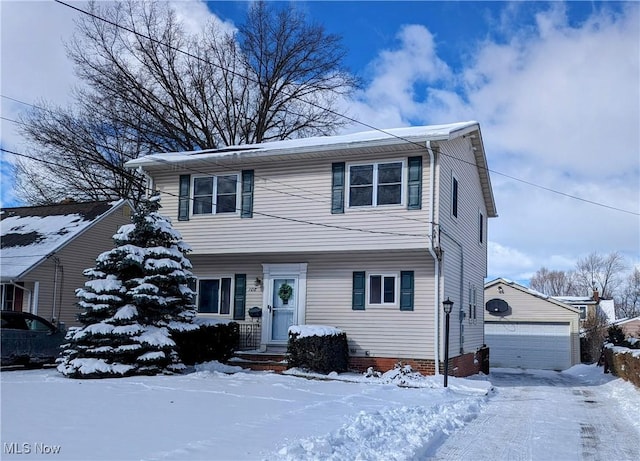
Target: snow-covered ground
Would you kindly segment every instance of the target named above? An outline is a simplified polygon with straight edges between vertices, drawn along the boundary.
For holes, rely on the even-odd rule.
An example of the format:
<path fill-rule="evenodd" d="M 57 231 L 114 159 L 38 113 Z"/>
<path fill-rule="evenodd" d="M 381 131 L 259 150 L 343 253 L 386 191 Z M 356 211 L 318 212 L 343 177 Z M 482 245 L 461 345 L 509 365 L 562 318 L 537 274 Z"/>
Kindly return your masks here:
<path fill-rule="evenodd" d="M 601 368 L 581 365 L 563 373 L 495 369 L 489 377 L 449 378 L 449 389 L 442 388 L 442 378 L 392 372 L 378 378 L 346 373 L 326 379 L 244 371 L 216 364 L 207 364 L 187 375 L 85 380 L 63 378 L 55 369 L 0 372 L 2 459 L 111 460 L 347 460 L 500 459 L 640 459 L 640 392 L 630 384 L 603 374 Z"/>

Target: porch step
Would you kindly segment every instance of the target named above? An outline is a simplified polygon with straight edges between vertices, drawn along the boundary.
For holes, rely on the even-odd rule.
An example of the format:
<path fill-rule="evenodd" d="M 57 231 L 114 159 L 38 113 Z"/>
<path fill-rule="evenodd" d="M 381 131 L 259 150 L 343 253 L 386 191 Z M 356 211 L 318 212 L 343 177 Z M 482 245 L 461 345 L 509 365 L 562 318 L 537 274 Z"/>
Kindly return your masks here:
<path fill-rule="evenodd" d="M 245 352 L 237 351 L 228 363 L 231 365 L 236 365 L 256 371 L 272 371 L 280 373 L 287 369 L 287 361 L 285 353 L 263 353 L 251 351 L 252 352 Z"/>

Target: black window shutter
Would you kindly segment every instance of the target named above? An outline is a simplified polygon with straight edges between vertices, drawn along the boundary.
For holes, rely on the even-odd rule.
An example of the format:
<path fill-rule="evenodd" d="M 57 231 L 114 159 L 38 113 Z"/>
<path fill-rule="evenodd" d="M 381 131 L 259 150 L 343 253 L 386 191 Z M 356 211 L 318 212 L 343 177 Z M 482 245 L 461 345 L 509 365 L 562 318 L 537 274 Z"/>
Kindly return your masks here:
<path fill-rule="evenodd" d="M 408 157 L 408 197 L 407 208 L 411 210 L 417 209 L 421 209 L 422 181 L 422 156 Z"/>
<path fill-rule="evenodd" d="M 414 310 L 414 271 L 401 271 L 400 304 L 400 311 L 410 311 Z"/>
<path fill-rule="evenodd" d="M 352 310 L 365 310 L 365 271 L 353 271 L 352 306 Z"/>
<path fill-rule="evenodd" d="M 344 213 L 345 183 L 345 162 L 332 163 L 332 203 L 331 214 L 337 214 Z"/>
<path fill-rule="evenodd" d="M 180 175 L 179 180 L 179 196 L 178 217 L 178 221 L 184 221 L 189 220 L 190 196 L 190 191 L 191 175 Z"/>
<path fill-rule="evenodd" d="M 234 303 L 233 320 L 245 320 L 246 298 L 246 274 L 235 274 L 234 299 Z"/>
<path fill-rule="evenodd" d="M 241 208 L 241 218 L 253 218 L 253 205 L 254 183 L 254 170 L 242 170 L 242 185 Z"/>

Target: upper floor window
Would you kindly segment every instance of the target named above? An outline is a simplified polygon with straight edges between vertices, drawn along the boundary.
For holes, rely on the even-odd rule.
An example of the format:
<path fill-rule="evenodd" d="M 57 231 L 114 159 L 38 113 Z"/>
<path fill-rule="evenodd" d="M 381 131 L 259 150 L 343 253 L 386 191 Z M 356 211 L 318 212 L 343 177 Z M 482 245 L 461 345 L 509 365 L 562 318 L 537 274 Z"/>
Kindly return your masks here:
<path fill-rule="evenodd" d="M 451 212 L 453 217 L 458 218 L 458 205 L 459 199 L 458 194 L 459 186 L 457 178 L 454 176 L 452 176 L 452 180 L 451 201 L 452 199 L 451 206 Z"/>
<path fill-rule="evenodd" d="M 479 243 L 482 244 L 484 243 L 484 215 L 480 211 L 479 216 Z"/>
<path fill-rule="evenodd" d="M 349 166 L 349 206 L 353 207 L 386 205 L 401 204 L 403 199 L 402 195 L 403 189 L 403 162 L 391 162 L 389 163 L 378 163 L 359 165 L 353 165 Z"/>
<path fill-rule="evenodd" d="M 239 208 L 238 197 L 239 199 L 238 187 L 239 183 L 237 174 L 229 175 L 195 177 L 193 180 L 193 215 L 228 213 L 236 213 Z"/>

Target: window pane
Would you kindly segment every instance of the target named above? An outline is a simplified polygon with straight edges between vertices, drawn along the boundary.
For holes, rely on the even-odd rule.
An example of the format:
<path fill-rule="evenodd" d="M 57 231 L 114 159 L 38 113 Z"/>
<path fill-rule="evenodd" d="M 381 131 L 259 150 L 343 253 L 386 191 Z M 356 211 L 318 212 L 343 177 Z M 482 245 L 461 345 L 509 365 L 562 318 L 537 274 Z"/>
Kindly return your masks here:
<path fill-rule="evenodd" d="M 194 195 L 213 195 L 213 177 L 206 177 L 204 178 L 194 178 Z"/>
<path fill-rule="evenodd" d="M 231 213 L 236 212 L 236 194 L 232 195 L 218 195 L 217 200 L 216 213 Z"/>
<path fill-rule="evenodd" d="M 395 303 L 395 277 L 384 277 L 384 303 Z"/>
<path fill-rule="evenodd" d="M 229 175 L 227 176 L 219 176 L 217 179 L 216 213 L 235 213 L 237 206 L 237 175 Z"/>
<path fill-rule="evenodd" d="M 378 184 L 389 183 L 401 183 L 402 179 L 402 163 L 390 163 L 386 164 L 378 164 Z"/>
<path fill-rule="evenodd" d="M 193 214 L 212 214 L 212 199 L 209 195 L 209 197 L 194 197 L 193 208 Z"/>
<path fill-rule="evenodd" d="M 221 289 L 220 314 L 230 314 L 231 286 L 231 278 L 222 278 Z"/>
<path fill-rule="evenodd" d="M 378 186 L 378 194 L 377 199 L 378 205 L 395 204 L 401 204 L 401 190 L 402 186 L 399 184 L 397 185 L 392 185 Z"/>
<path fill-rule="evenodd" d="M 382 300 L 381 292 L 382 276 L 370 276 L 370 297 L 369 304 L 381 304 L 381 298 Z"/>
<path fill-rule="evenodd" d="M 373 203 L 373 186 L 360 186 L 358 187 L 351 187 L 350 189 L 349 206 L 371 206 Z"/>
<path fill-rule="evenodd" d="M 219 280 L 201 280 L 200 283 L 199 299 L 198 304 L 198 311 L 202 313 L 218 313 Z"/>
<path fill-rule="evenodd" d="M 217 179 L 217 190 L 218 194 L 230 194 L 228 193 L 236 194 L 237 175 L 230 175 L 228 176 L 219 176 Z"/>
<path fill-rule="evenodd" d="M 373 165 L 363 165 L 359 166 L 350 166 L 350 185 L 364 185 L 373 184 Z"/>

